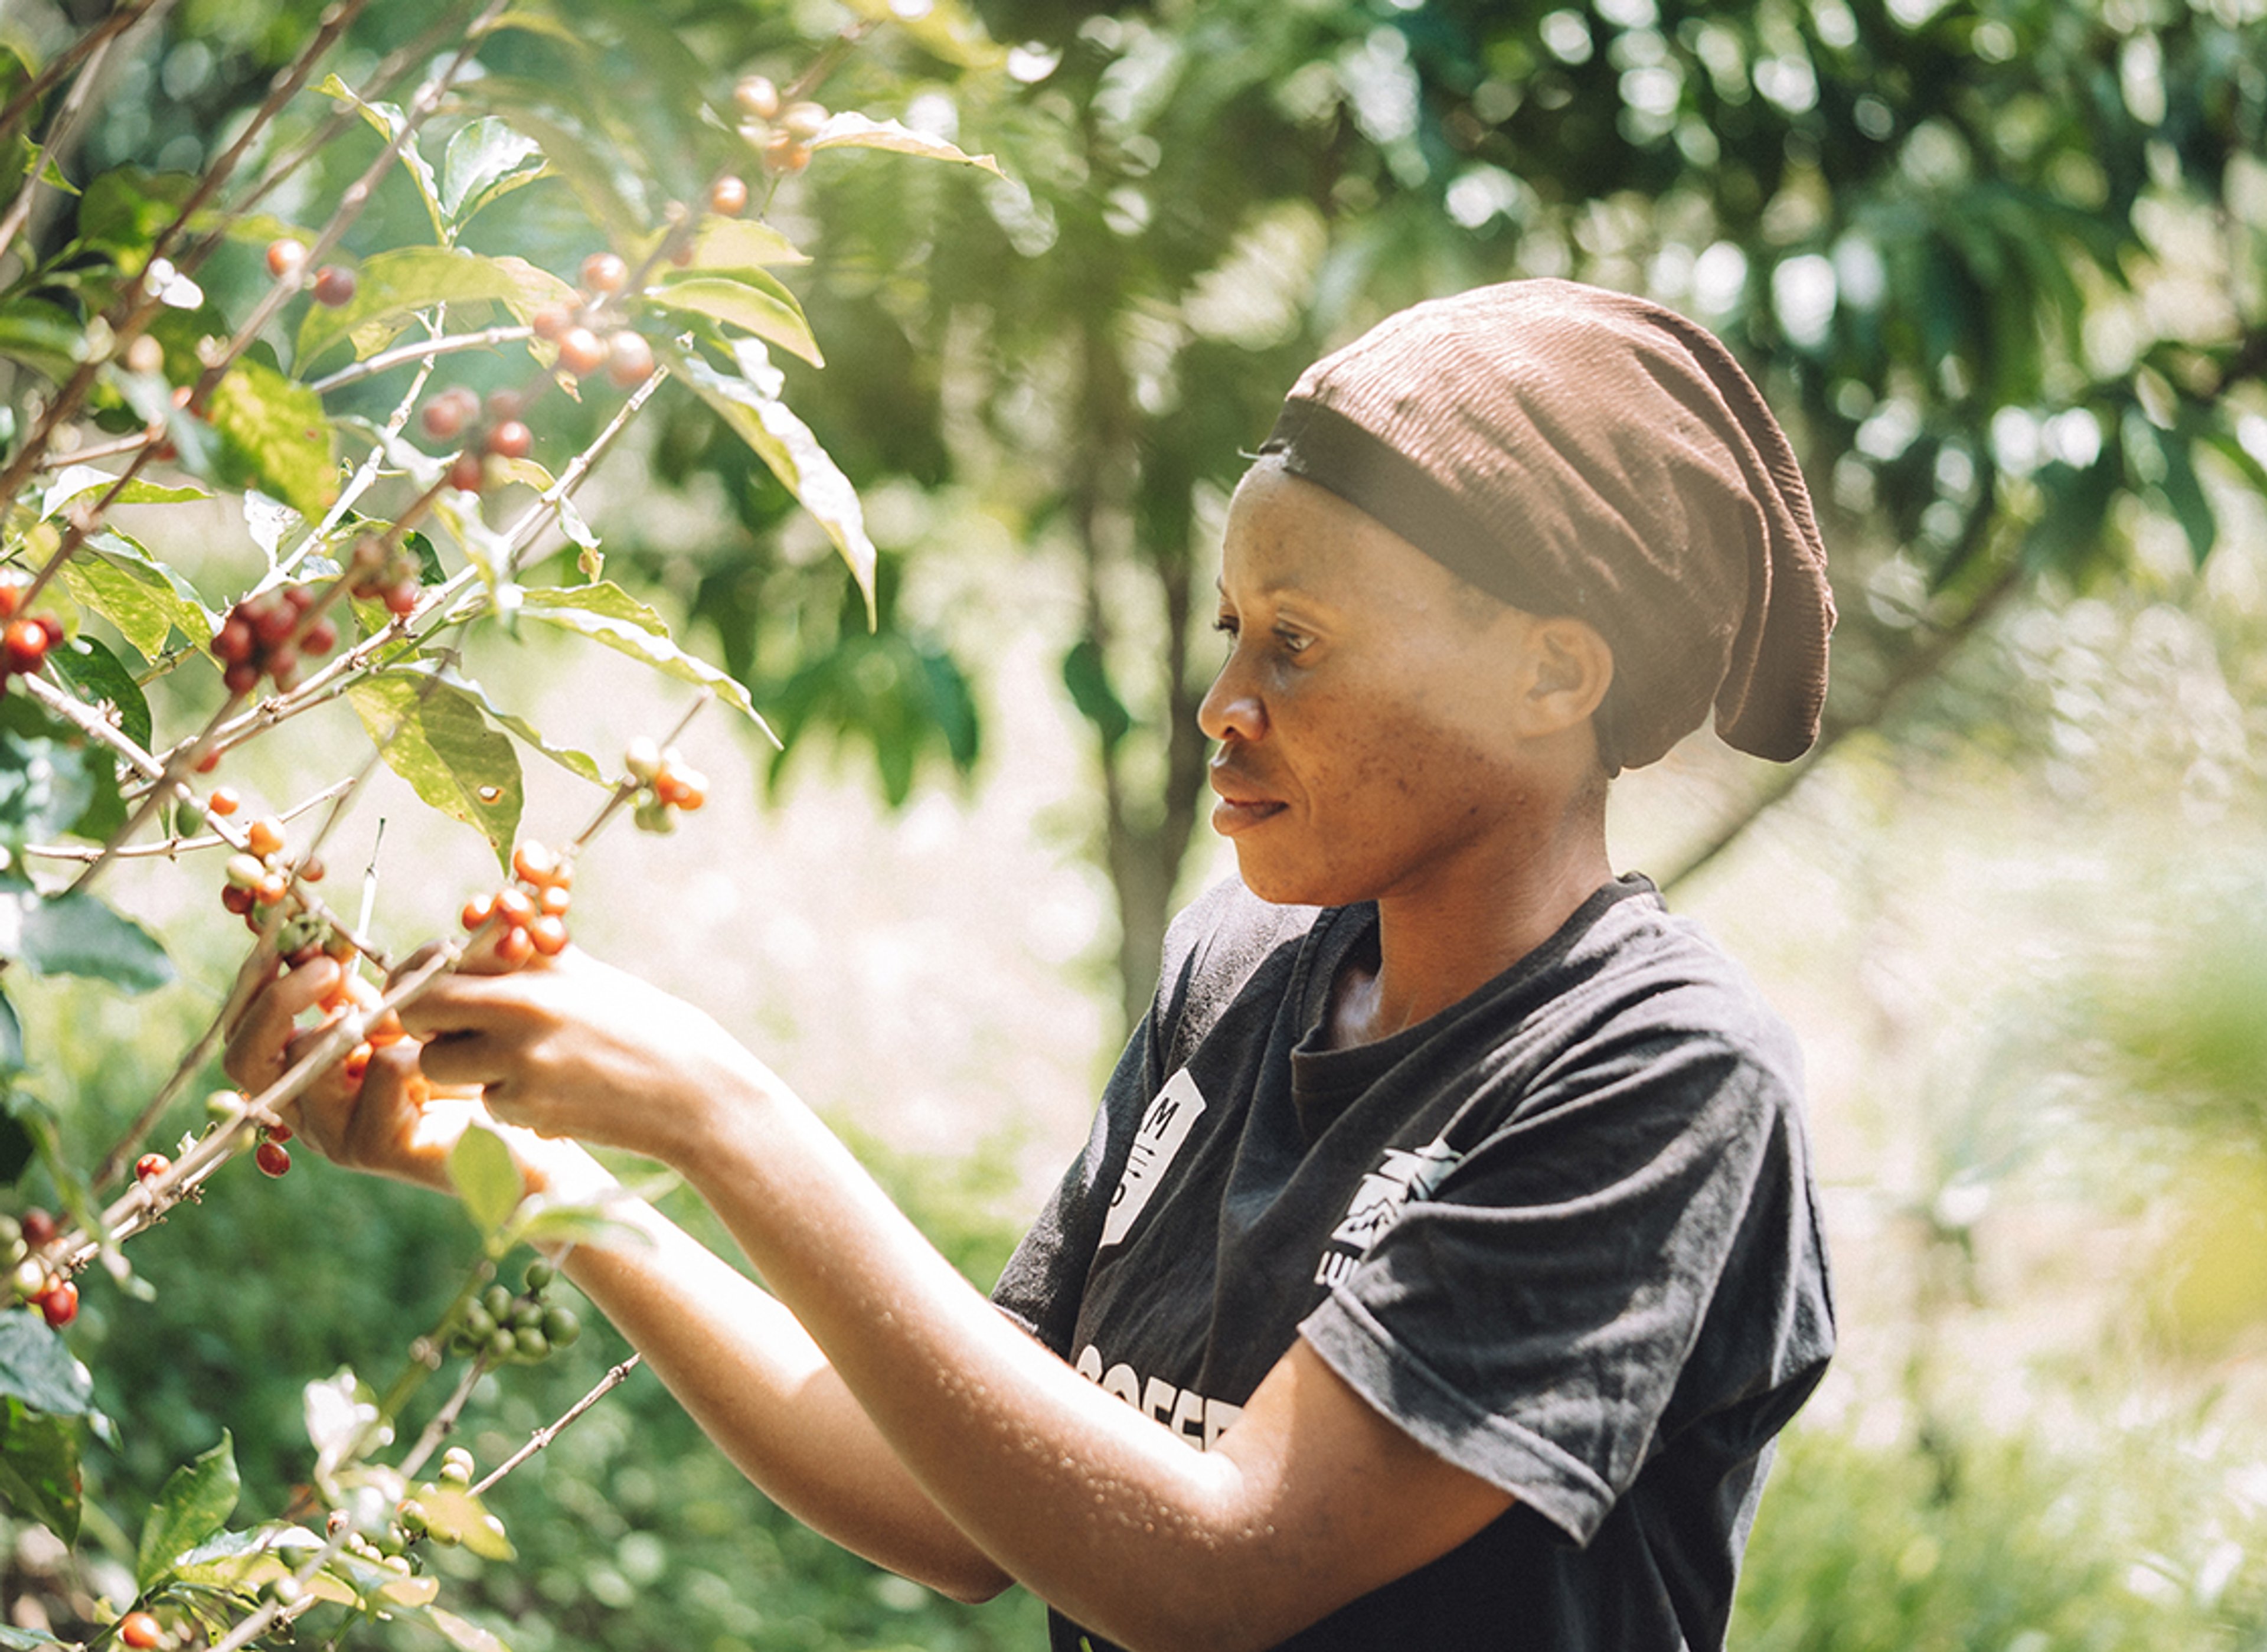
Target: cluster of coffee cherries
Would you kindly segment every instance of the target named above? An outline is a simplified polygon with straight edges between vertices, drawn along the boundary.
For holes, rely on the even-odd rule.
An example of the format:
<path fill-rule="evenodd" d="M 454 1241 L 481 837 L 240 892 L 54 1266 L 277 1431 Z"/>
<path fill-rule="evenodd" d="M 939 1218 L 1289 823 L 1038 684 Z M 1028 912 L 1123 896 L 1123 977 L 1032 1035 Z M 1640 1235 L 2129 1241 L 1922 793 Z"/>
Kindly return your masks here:
<path fill-rule="evenodd" d="M 352 598 L 379 602 L 398 620 L 414 612 L 422 594 L 417 560 L 406 546 L 375 535 L 364 534 L 356 539 L 349 554 L 348 592 Z"/>
<path fill-rule="evenodd" d="M 436 441 L 465 443 L 448 471 L 449 484 L 461 491 L 477 493 L 500 481 L 503 464 L 528 457 L 533 447 L 532 433 L 521 416 L 523 403 L 519 393 L 506 388 L 491 393 L 485 405 L 479 395 L 466 385 L 449 387 L 429 400 L 421 412 L 421 427 Z"/>
<path fill-rule="evenodd" d="M 292 1160 L 285 1144 L 294 1138 L 294 1131 L 280 1123 L 251 1127 L 255 1165 L 267 1176 L 278 1178 L 290 1171 Z M 219 1090 L 208 1096 L 206 1106 L 211 1129 L 244 1127 L 246 1098 L 234 1090 Z M 145 1155 L 136 1168 L 137 1178 L 145 1181 L 166 1169 L 162 1154 Z M 143 1168 L 155 1160 L 158 1166 L 145 1174 Z"/>
<path fill-rule="evenodd" d="M 538 956 L 554 957 L 569 944 L 569 936 L 565 919 L 571 904 L 572 863 L 536 841 L 527 840 L 515 847 L 511 863 L 517 881 L 495 892 L 468 899 L 460 913 L 460 922 L 468 932 L 479 932 L 493 921 L 496 926 L 495 946 L 498 959 L 515 969 Z"/>
<path fill-rule="evenodd" d="M 451 1547 L 463 1540 L 460 1532 L 448 1521 L 435 1523 L 422 1499 L 438 1503 L 444 1499 L 462 1498 L 471 1491 L 476 1466 L 470 1452 L 463 1447 L 451 1447 L 444 1452 L 435 1479 L 416 1487 L 416 1494 L 398 1504 L 387 1542 L 400 1548 L 429 1536 L 437 1544 Z M 492 1532 L 501 1536 L 502 1526 L 493 1515 L 480 1514 Z"/>
<path fill-rule="evenodd" d="M 649 341 L 628 327 L 613 328 L 603 336 L 591 324 L 605 304 L 627 287 L 630 273 L 626 260 L 613 252 L 598 252 L 587 258 L 581 269 L 580 305 L 559 302 L 539 306 L 529 317 L 534 336 L 557 347 L 559 367 L 580 380 L 603 371 L 610 381 L 620 389 L 633 389 L 654 373 L 657 361 Z"/>
<path fill-rule="evenodd" d="M 676 747 L 659 748 L 649 738 L 641 737 L 632 741 L 625 753 L 625 768 L 640 784 L 634 797 L 634 822 L 641 830 L 664 834 L 676 830 L 676 812 L 697 811 L 705 802 L 708 781 L 703 773 L 687 765 Z"/>
<path fill-rule="evenodd" d="M 247 928 L 256 933 L 264 929 L 278 907 L 286 908 L 286 915 L 275 936 L 278 952 L 295 966 L 326 951 L 341 958 L 351 955 L 351 943 L 334 932 L 327 922 L 305 909 L 293 885 L 295 877 L 309 883 L 320 882 L 326 871 L 319 859 L 311 856 L 295 864 L 287 856 L 288 838 L 282 821 L 272 816 L 254 820 L 246 832 L 246 849 L 231 856 L 226 864 L 221 900 L 224 909 L 245 919 Z M 216 787 L 206 807 L 215 815 L 228 816 L 242 805 L 233 787 Z"/>
<path fill-rule="evenodd" d="M 302 657 L 326 654 L 339 641 L 336 628 L 326 615 L 307 622 L 304 616 L 318 603 L 319 592 L 313 585 L 282 585 L 238 600 L 213 637 L 209 650 L 223 667 L 224 685 L 231 694 L 254 691 L 263 675 L 271 679 L 279 692 L 293 686 Z"/>
<path fill-rule="evenodd" d="M 12 583 L 0 583 L 0 689 L 4 689 L 8 676 L 33 674 L 41 668 L 49 651 L 62 640 L 64 633 L 59 621 L 50 613 L 30 615 L 19 613 L 24 586 Z"/>
<path fill-rule="evenodd" d="M 799 172 L 809 164 L 809 142 L 826 123 L 830 114 L 823 105 L 809 101 L 784 103 L 778 87 L 766 76 L 752 74 L 742 77 L 734 85 L 734 103 L 742 118 L 738 128 L 742 136 L 758 150 L 768 169 L 781 173 Z"/>
<path fill-rule="evenodd" d="M 340 266 L 326 265 L 320 268 L 309 283 L 309 290 L 317 302 L 331 308 L 341 307 L 353 299 L 358 284 L 353 271 Z M 308 252 L 304 244 L 293 239 L 282 238 L 271 242 L 266 250 L 266 263 L 271 275 L 280 280 L 295 277 L 304 266 Z"/>
<path fill-rule="evenodd" d="M 490 1284 L 483 1294 L 467 1304 L 448 1341 L 448 1351 L 468 1357 L 485 1357 L 492 1363 L 532 1363 L 571 1345 L 583 1334 L 579 1318 L 569 1307 L 545 1301 L 545 1292 L 556 1275 L 551 1263 L 539 1259 L 529 1263 L 525 1277 L 525 1289 L 516 1296 L 503 1282 Z"/>
<path fill-rule="evenodd" d="M 55 1217 L 42 1208 L 32 1208 L 18 1217 L 0 1216 L 0 1262 L 4 1262 L 10 1288 L 18 1303 L 36 1308 L 51 1328 L 61 1329 L 75 1319 L 79 1303 L 77 1284 L 54 1269 L 41 1252 L 56 1239 L 58 1229 Z"/>

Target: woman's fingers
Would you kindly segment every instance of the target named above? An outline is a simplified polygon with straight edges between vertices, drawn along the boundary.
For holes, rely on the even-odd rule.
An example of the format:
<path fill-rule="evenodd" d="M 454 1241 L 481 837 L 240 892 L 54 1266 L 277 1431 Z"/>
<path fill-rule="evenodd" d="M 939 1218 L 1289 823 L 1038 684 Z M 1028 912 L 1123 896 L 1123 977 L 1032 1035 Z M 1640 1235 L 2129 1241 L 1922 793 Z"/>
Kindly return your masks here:
<path fill-rule="evenodd" d="M 230 1035 L 223 1062 L 229 1077 L 241 1088 L 257 1092 L 274 1082 L 288 1067 L 296 1017 L 318 1002 L 337 985 L 340 965 L 327 958 L 320 958 L 288 972 L 260 988 L 251 999 Z"/>

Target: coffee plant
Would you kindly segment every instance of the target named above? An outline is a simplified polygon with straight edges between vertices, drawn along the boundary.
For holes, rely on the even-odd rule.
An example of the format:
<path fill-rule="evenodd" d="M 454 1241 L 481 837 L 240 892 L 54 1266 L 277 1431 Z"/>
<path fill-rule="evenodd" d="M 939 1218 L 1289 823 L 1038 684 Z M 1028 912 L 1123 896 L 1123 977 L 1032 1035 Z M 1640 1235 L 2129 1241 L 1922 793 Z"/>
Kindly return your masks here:
<path fill-rule="evenodd" d="M 708 786 L 660 731 L 603 764 L 499 703 L 462 668 L 466 640 L 482 628 L 557 630 L 631 657 L 747 718 L 758 715 L 741 683 L 680 648 L 657 611 L 611 580 L 576 490 L 657 397 L 691 396 L 747 445 L 826 532 L 872 609 L 875 557 L 850 484 L 785 400 L 775 350 L 818 367 L 822 353 L 783 271 L 808 262 L 772 217 L 824 179 L 826 151 L 862 147 L 991 169 L 992 162 L 889 116 L 825 106 L 830 84 L 894 33 L 954 74 L 985 66 L 981 35 L 949 6 L 854 0 L 830 26 L 805 8 L 737 36 L 746 51 L 711 62 L 640 9 L 486 3 L 403 9 L 390 50 L 360 46 L 368 0 L 339 0 L 310 22 L 255 108 L 226 125 L 196 172 L 77 171 L 83 127 L 150 0 L 128 0 L 48 58 L 0 47 L 0 178 L 18 179 L 0 224 L 0 1505 L 73 1545 L 85 1516 L 78 1455 L 88 1434 L 114 1431 L 70 1340 L 83 1292 L 143 1293 L 128 1244 L 196 1216 L 201 1188 L 242 1157 L 272 1178 L 291 1172 L 290 1104 L 336 1066 L 350 1083 L 401 1030 L 398 1010 L 477 948 L 487 967 L 533 967 L 564 947 L 576 854 L 620 813 L 664 831 L 703 802 Z M 382 1386 L 344 1374 L 305 1386 L 312 1473 L 290 1507 L 243 1512 L 231 1437 L 178 1469 L 147 1514 L 105 1513 L 133 1541 L 131 1597 L 93 1600 L 89 1622 L 0 1625 L 0 1647 L 252 1648 L 411 1616 L 468 1649 L 498 1643 L 447 1607 L 424 1557 L 443 1544 L 508 1561 L 512 1546 L 483 1496 L 627 1375 L 633 1357 L 512 1455 L 483 1467 L 447 1437 L 484 1374 L 542 1359 L 581 1333 L 542 1259 L 506 1274 L 516 1250 L 569 1246 L 603 1227 L 598 1211 L 526 1193 L 503 1141 L 475 1127 L 452 1155 L 450 1174 L 483 1241 L 479 1265 Z M 157 857 L 215 891 L 208 921 L 251 932 L 236 988 L 106 1152 L 81 1163 L 40 1090 L 42 1028 L 8 995 L 27 976 L 74 976 L 133 995 L 172 979 L 166 942 L 103 888 L 120 860 Z M 461 933 L 415 949 L 382 940 L 375 868 L 346 902 L 321 854 L 381 763 L 494 848 L 503 882 L 465 903 Z M 325 955 L 344 966 L 282 1077 L 257 1095 L 213 1086 L 216 1052 L 253 993 L 283 964 Z M 289 753 L 304 790 L 291 807 L 254 816 L 220 770 L 247 745 L 291 741 L 303 713 L 344 700 L 369 734 L 368 749 L 342 765 L 331 744 Z M 591 815 L 550 848 L 523 832 L 522 746 L 596 786 Z M 258 559 L 248 583 L 182 552 L 206 539 L 216 503 Z M 545 257 L 492 250 L 503 221 Z M 435 1378 L 446 1395 L 412 1427 L 410 1407 Z"/>

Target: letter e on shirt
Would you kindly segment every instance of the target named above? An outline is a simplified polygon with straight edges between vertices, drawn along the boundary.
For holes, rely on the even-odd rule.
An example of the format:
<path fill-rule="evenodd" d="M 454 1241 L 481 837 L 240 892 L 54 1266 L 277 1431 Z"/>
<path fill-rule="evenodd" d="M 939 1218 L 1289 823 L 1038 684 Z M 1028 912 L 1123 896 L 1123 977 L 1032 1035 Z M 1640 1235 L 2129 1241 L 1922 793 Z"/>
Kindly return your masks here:
<path fill-rule="evenodd" d="M 1099 1248 L 1105 1248 L 1121 1243 L 1163 1178 L 1164 1172 L 1188 1137 L 1196 1120 L 1206 1109 L 1207 1102 L 1186 1068 L 1177 1069 L 1150 1103 L 1135 1134 L 1126 1166 L 1107 1212 Z"/>

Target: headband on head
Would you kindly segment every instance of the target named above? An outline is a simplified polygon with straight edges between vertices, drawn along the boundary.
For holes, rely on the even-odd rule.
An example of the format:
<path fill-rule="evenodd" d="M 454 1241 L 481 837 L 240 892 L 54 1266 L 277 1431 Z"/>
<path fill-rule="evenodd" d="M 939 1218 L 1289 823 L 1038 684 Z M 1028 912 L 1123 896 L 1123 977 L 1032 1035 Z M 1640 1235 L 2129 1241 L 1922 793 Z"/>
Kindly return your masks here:
<path fill-rule="evenodd" d="M 1574 283 L 1536 279 L 1486 287 L 1404 310 L 1306 371 L 1290 393 L 1262 453 L 1280 455 L 1287 469 L 1339 495 L 1478 587 L 1532 613 L 1581 617 L 1614 650 L 1615 682 L 1596 724 L 1609 769 L 1654 762 L 1714 710 L 1717 731 L 1735 748 L 1781 761 L 1799 757 L 1816 738 L 1834 608 L 1808 494 L 1783 432 L 1740 365 L 1706 330 L 1654 303 Z"/>

